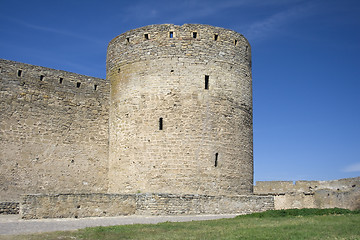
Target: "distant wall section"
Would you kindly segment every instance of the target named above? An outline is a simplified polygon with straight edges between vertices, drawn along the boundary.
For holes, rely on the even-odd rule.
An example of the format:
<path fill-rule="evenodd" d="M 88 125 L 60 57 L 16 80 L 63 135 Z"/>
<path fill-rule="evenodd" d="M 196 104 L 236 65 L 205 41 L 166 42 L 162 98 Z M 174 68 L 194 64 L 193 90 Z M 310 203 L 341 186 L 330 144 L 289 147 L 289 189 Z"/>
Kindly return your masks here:
<path fill-rule="evenodd" d="M 20 194 L 41 193 L 49 193 L 106 192 L 107 188 L 108 154 L 108 106 L 109 84 L 103 79 L 95 78 L 63 71 L 36 66 L 5 60 L 0 60 L 0 164 L 1 168 L 0 183 L 0 202 L 20 200 Z"/>
<path fill-rule="evenodd" d="M 292 181 L 258 181 L 254 187 L 254 194 L 261 195 L 274 195 L 274 203 L 275 209 L 306 208 L 334 208 L 334 207 L 350 209 L 351 210 L 360 209 L 360 177 L 355 178 L 351 178 L 328 181 L 297 181 L 294 185 Z"/>

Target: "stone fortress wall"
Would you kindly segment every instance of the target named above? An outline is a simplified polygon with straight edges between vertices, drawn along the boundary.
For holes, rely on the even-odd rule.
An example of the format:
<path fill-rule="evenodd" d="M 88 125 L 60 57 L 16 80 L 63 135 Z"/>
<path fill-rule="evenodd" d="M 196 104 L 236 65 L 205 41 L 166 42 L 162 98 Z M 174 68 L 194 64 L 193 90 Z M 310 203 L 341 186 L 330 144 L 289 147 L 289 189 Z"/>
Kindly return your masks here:
<path fill-rule="evenodd" d="M 166 24 L 148 26 L 129 31 L 120 35 L 111 41 L 108 47 L 107 64 L 107 78 L 111 83 L 110 106 L 110 138 L 109 193 L 161 192 L 180 194 L 206 194 L 219 195 L 250 194 L 252 190 L 253 176 L 252 107 L 251 53 L 249 42 L 240 34 L 230 30 L 205 25 L 187 24 L 180 26 Z"/>
<path fill-rule="evenodd" d="M 234 196 L 215 196 L 192 194 L 177 194 L 155 193 L 123 194 L 104 194 L 96 193 L 94 194 L 67 194 L 45 195 L 26 195 L 21 204 L 21 215 L 23 219 L 52 218 L 62 218 L 67 217 L 78 218 L 98 216 L 141 215 L 174 215 L 207 214 L 245 214 L 269 210 L 274 208 L 273 196 L 240 195 Z"/>
<path fill-rule="evenodd" d="M 108 113 L 109 85 L 106 80 L 52 69 L 5 60 L 0 60 L 0 164 L 1 168 L 0 183 L 0 202 L 19 202 L 22 194 L 103 192 L 107 192 L 108 154 Z"/>
<path fill-rule="evenodd" d="M 221 195 L 177 194 L 155 193 L 120 194 L 103 194 L 99 193 L 91 194 L 56 194 L 26 195 L 21 204 L 21 214 L 23 219 L 44 218 L 74 217 L 76 218 L 96 216 L 108 216 L 129 215 L 133 214 L 140 215 L 170 215 L 193 214 L 222 214 L 233 213 L 244 214 L 275 209 L 312 208 L 343 208 L 353 210 L 360 209 L 360 177 L 327 181 L 297 181 L 295 185 L 290 181 L 258 181 L 254 187 L 254 194 L 229 196 Z"/>
<path fill-rule="evenodd" d="M 274 208 L 277 209 L 306 208 L 330 208 L 334 207 L 350 209 L 351 210 L 360 209 L 360 177 L 351 178 L 327 181 L 297 181 L 294 185 L 292 181 L 257 181 L 254 187 L 254 194 L 261 195 L 270 195 L 274 196 Z"/>

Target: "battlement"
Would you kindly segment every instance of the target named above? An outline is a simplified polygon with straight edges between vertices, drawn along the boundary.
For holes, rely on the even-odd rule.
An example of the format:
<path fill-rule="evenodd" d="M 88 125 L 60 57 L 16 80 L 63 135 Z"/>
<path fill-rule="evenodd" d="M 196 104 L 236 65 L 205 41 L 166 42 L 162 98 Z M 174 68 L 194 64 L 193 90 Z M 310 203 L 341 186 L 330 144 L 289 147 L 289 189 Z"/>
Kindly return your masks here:
<path fill-rule="evenodd" d="M 243 47 L 239 43 L 244 40 L 250 45 L 243 35 L 232 30 L 222 28 L 208 25 L 200 24 L 185 24 L 181 26 L 172 24 L 162 24 L 158 25 L 150 25 L 131 30 L 125 33 L 121 34 L 110 41 L 110 45 L 114 42 L 122 42 L 126 45 L 137 44 L 148 41 L 155 41 L 162 42 L 167 39 L 172 40 L 183 40 L 206 41 L 214 41 L 218 43 L 223 43 L 239 47 Z"/>
<path fill-rule="evenodd" d="M 161 25 L 152 25 L 143 27 L 129 31 L 118 36 L 111 41 L 108 46 L 107 66 L 108 74 L 112 72 L 114 68 L 120 68 L 125 62 L 127 63 L 156 58 L 174 58 L 191 59 L 195 61 L 225 62 L 233 64 L 244 64 L 251 68 L 251 46 L 245 37 L 241 34 L 231 30 L 207 25 L 195 24 L 185 24 L 181 26 L 170 24 L 163 24 Z"/>
<path fill-rule="evenodd" d="M 0 69 L 1 77 L 3 80 L 3 88 L 5 83 L 16 85 L 21 88 L 26 89 L 32 88 L 43 89 L 43 91 L 49 91 L 49 93 L 57 92 L 70 93 L 76 95 L 85 95 L 89 97 L 101 98 L 101 96 L 108 95 L 109 85 L 105 79 L 96 78 L 60 70 L 52 69 L 44 67 L 27 64 L 8 60 L 0 59 Z"/>

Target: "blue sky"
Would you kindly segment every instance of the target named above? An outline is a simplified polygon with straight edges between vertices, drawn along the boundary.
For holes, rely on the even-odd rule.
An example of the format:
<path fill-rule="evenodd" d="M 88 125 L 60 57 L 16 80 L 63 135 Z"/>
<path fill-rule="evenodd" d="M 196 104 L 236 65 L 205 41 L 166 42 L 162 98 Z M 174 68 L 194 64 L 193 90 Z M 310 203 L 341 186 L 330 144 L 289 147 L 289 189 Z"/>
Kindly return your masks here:
<path fill-rule="evenodd" d="M 196 23 L 207 24 L 231 29 L 241 33 L 249 40 L 252 46 L 254 117 L 254 150 L 255 180 L 327 180 L 360 176 L 360 1 L 353 0 L 209 0 L 158 1 L 142 0 L 138 1 L 78 0 L 45 1 L 41 0 L 0 0 L 0 58 L 69 71 L 96 77 L 105 78 L 105 65 L 107 44 L 111 39 L 124 32 L 134 28 L 152 24 L 172 23 L 179 25 L 186 23 Z"/>

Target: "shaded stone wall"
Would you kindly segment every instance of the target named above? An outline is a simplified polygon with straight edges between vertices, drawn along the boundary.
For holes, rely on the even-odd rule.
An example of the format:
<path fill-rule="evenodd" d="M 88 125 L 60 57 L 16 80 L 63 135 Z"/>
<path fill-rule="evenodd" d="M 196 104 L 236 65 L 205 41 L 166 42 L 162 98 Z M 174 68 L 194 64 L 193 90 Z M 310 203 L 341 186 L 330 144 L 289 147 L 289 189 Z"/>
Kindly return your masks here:
<path fill-rule="evenodd" d="M 292 181 L 258 181 L 254 187 L 254 194 L 263 195 L 274 195 L 274 203 L 275 209 L 306 208 L 334 208 L 334 207 L 350 209 L 351 210 L 360 209 L 360 177 L 355 178 L 351 178 L 328 181 L 297 181 L 294 185 Z"/>
<path fill-rule="evenodd" d="M 162 194 L 152 193 L 148 194 L 144 193 L 142 194 L 69 194 L 47 195 L 29 195 L 25 196 L 22 202 L 20 211 L 21 217 L 25 219 L 44 218 L 77 218 L 101 216 L 140 215 L 162 215 L 217 214 L 244 214 L 248 213 L 268 210 L 274 208 L 273 196 L 257 196 L 253 195 L 245 196 L 224 196 L 190 195 Z"/>
<path fill-rule="evenodd" d="M 0 202 L 19 201 L 21 194 L 36 193 L 107 192 L 108 152 L 108 105 L 109 85 L 105 80 L 62 71 L 5 60 L 0 60 L 0 164 L 1 168 L 0 183 Z"/>
<path fill-rule="evenodd" d="M 111 83 L 110 123 L 109 193 L 161 192 L 178 194 L 185 193 L 193 194 L 231 195 L 252 193 L 253 176 L 252 108 L 251 50 L 248 41 L 240 34 L 230 30 L 205 25 L 187 24 L 180 26 L 166 24 L 148 26 L 123 33 L 110 42 L 107 55 L 107 78 Z"/>
<path fill-rule="evenodd" d="M 19 214 L 19 209 L 20 204 L 17 202 L 0 202 L 0 214 Z"/>

